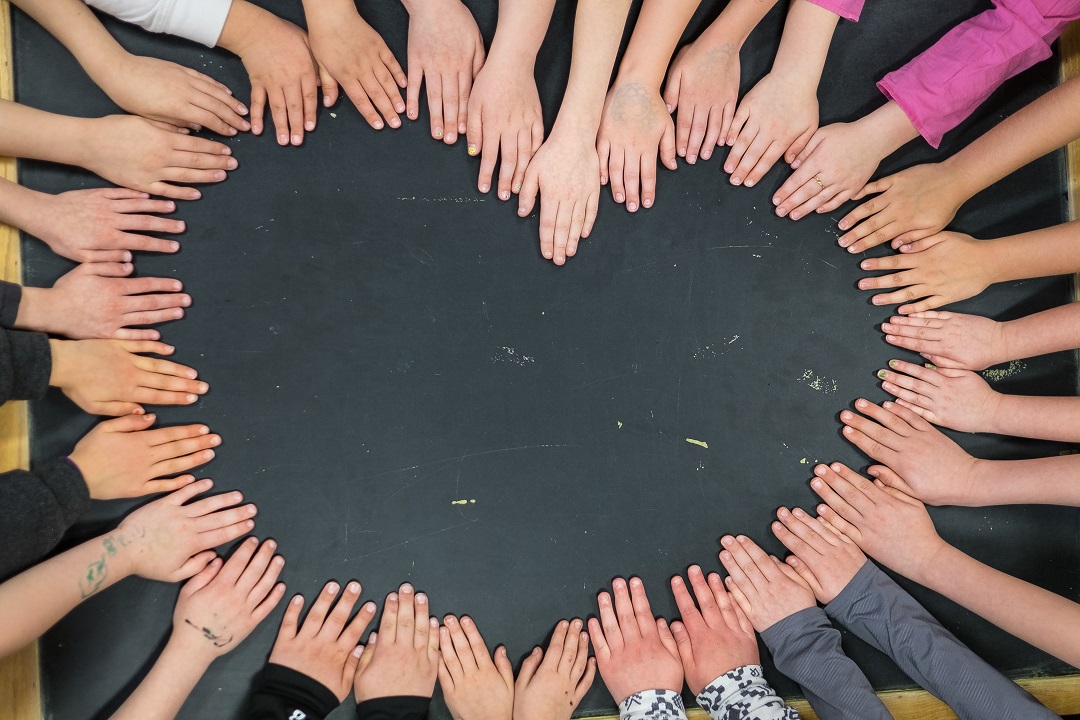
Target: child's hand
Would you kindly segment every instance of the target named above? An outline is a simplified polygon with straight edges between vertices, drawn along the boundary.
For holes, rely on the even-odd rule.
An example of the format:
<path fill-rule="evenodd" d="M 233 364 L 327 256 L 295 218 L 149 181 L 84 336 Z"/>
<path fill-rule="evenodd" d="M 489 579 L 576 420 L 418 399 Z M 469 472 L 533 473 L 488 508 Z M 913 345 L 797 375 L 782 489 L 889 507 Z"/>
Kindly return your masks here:
<path fill-rule="evenodd" d="M 852 253 L 859 253 L 888 241 L 894 249 L 943 230 L 954 217 L 960 206 L 967 198 L 959 196 L 955 191 L 956 184 L 941 164 L 925 164 L 909 168 L 866 185 L 853 199 L 857 200 L 876 193 L 880 195 L 860 205 L 840 220 L 839 228 L 848 231 L 838 239 L 839 245 Z"/>
<path fill-rule="evenodd" d="M 879 140 L 874 133 L 874 128 L 856 123 L 835 123 L 818 129 L 791 165 L 796 170 L 775 193 L 773 199 L 777 215 L 797 220 L 813 211 L 820 213 L 832 211 L 862 190 L 873 174 L 883 156 L 877 149 Z"/>
<path fill-rule="evenodd" d="M 629 593 L 625 579 L 617 578 L 613 581 L 614 607 L 610 593 L 601 592 L 598 599 L 600 619 L 590 618 L 588 626 L 600 674 L 609 692 L 618 703 L 638 692 L 661 689 L 679 693 L 683 684 L 683 670 L 676 645 L 665 621 L 654 617 L 640 578 L 631 577 Z"/>
<path fill-rule="evenodd" d="M 498 197 L 504 201 L 509 200 L 512 192 L 520 192 L 529 161 L 544 142 L 544 128 L 540 101 L 531 65 L 500 61 L 486 64 L 477 76 L 467 108 L 467 130 L 468 152 L 470 156 L 481 155 L 478 185 L 479 191 L 485 193 L 489 191 L 496 162 L 502 156 L 498 180 Z"/>
<path fill-rule="evenodd" d="M 429 617 L 428 597 L 422 593 L 414 595 L 413 587 L 405 582 L 396 593 L 390 593 L 386 599 L 378 632 L 371 634 L 359 662 L 354 681 L 355 698 L 357 702 L 383 697 L 407 695 L 421 697 L 431 697 L 438 674 L 439 654 L 439 642 L 438 621 Z"/>
<path fill-rule="evenodd" d="M 1000 410 L 1001 395 L 991 389 L 988 383 L 976 373 L 964 370 L 928 368 L 894 359 L 889 363 L 891 370 L 879 370 L 883 389 L 897 398 L 897 404 L 910 410 L 931 423 L 963 432 L 992 432 L 995 425 L 995 419 Z"/>
<path fill-rule="evenodd" d="M 814 470 L 816 477 L 810 484 L 827 504 L 817 506 L 819 516 L 856 543 L 863 551 L 886 566 L 908 578 L 919 581 L 924 569 L 932 564 L 936 555 L 945 546 L 923 504 L 896 488 L 904 482 L 890 470 L 882 467 L 872 472 L 878 479 L 873 483 L 838 462 L 831 466 L 819 465 Z"/>
<path fill-rule="evenodd" d="M 515 703 L 513 669 L 503 645 L 497 649 L 493 660 L 489 653 L 485 642 L 471 618 L 464 615 L 460 621 L 452 615 L 447 615 L 440 630 L 440 649 L 439 680 L 448 709 L 453 717 L 474 720 L 511 720 Z"/>
<path fill-rule="evenodd" d="M 250 130 L 250 125 L 242 116 L 247 113 L 247 108 L 235 98 L 226 86 L 201 73 L 174 63 L 154 58 L 125 54 L 121 65 L 112 67 L 107 75 L 94 78 L 114 102 L 129 113 L 193 130 L 206 128 L 222 135 L 235 136 L 238 131 Z"/>
<path fill-rule="evenodd" d="M 178 280 L 165 278 L 128 278 L 134 269 L 131 263 L 83 263 L 57 280 L 52 289 L 24 288 L 16 326 L 77 339 L 157 340 L 161 334 L 156 330 L 131 328 L 174 320 L 184 317 L 184 307 L 191 305 L 191 296 L 180 292 L 182 285 Z"/>
<path fill-rule="evenodd" d="M 407 109 L 410 120 L 418 118 L 420 85 L 426 84 L 432 137 L 454 145 L 458 136 L 467 132 L 469 98 L 473 80 L 484 64 L 485 54 L 483 38 L 469 10 L 458 0 L 419 0 L 409 5 Z"/>
<path fill-rule="evenodd" d="M 350 623 L 349 619 L 361 591 L 360 583 L 353 581 L 346 586 L 344 593 L 337 601 L 339 586 L 334 582 L 327 583 L 315 601 L 301 627 L 299 620 L 305 600 L 301 595 L 294 596 L 286 609 L 269 661 L 307 675 L 332 691 L 341 702 L 348 695 L 363 648 L 358 646 L 360 637 L 375 615 L 378 606 L 371 602 L 365 603 Z"/>
<path fill-rule="evenodd" d="M 172 491 L 187 484 L 190 478 L 157 479 L 179 474 L 209 462 L 216 455 L 210 448 L 220 444 L 221 437 L 211 433 L 205 425 L 193 425 L 150 429 L 155 419 L 154 414 L 126 416 L 101 422 L 79 441 L 69 458 L 80 470 L 89 490 L 90 497 L 96 499 L 132 498 L 155 493 Z"/>
<path fill-rule="evenodd" d="M 128 515 L 110 536 L 114 545 L 128 553 L 134 573 L 146 578 L 168 582 L 175 582 L 189 578 L 205 568 L 216 556 L 211 549 L 230 542 L 252 530 L 257 507 L 252 504 L 240 505 L 244 496 L 237 491 L 206 497 L 186 505 L 192 498 L 211 489 L 214 483 L 208 479 L 193 482 L 190 475 L 179 479 L 190 483 L 175 492 L 139 508 Z"/>
<path fill-rule="evenodd" d="M 582 621 L 576 618 L 570 622 L 563 620 L 558 623 L 552 635 L 546 653 L 537 646 L 523 662 L 514 689 L 513 720 L 569 720 L 581 700 L 591 687 L 596 673 L 596 659 L 589 658 L 588 633 L 584 631 Z"/>
<path fill-rule="evenodd" d="M 105 188 L 68 191 L 57 195 L 40 195 L 40 209 L 24 229 L 44 242 L 57 254 L 77 262 L 129 262 L 132 257 L 131 251 L 143 251 L 173 253 L 179 249 L 179 242 L 142 235 L 146 232 L 179 233 L 185 230 L 185 222 L 141 213 L 171 213 L 176 209 L 175 202 L 148 198 L 148 194 L 122 188 Z"/>
<path fill-rule="evenodd" d="M 49 384 L 60 389 L 84 411 L 93 414 L 118 416 L 143 412 L 142 404 L 184 405 L 193 403 L 209 389 L 207 384 L 195 380 L 197 373 L 191 368 L 164 360 L 143 357 L 134 353 L 172 354 L 174 348 L 163 343 L 150 341 L 90 340 L 68 341 L 50 340 L 52 355 L 52 370 Z"/>
<path fill-rule="evenodd" d="M 900 287 L 904 289 L 873 296 L 872 301 L 875 305 L 902 304 L 896 311 L 903 315 L 923 312 L 976 296 L 992 283 L 994 270 L 983 256 L 985 242 L 960 233 L 944 232 L 903 246 L 902 254 L 866 259 L 859 264 L 866 271 L 900 271 L 887 275 L 865 278 L 857 284 L 862 291 Z"/>
<path fill-rule="evenodd" d="M 672 170 L 676 170 L 674 124 L 658 91 L 649 89 L 635 80 L 616 80 L 607 97 L 598 136 L 597 147 L 600 164 L 601 184 L 606 184 L 610 178 L 613 197 L 618 204 L 625 201 L 628 212 L 636 212 L 641 207 L 650 208 L 655 201 L 656 163 L 658 154 L 665 166 Z"/>
<path fill-rule="evenodd" d="M 85 139 L 82 159 L 78 164 L 114 184 L 140 191 L 177 199 L 197 200 L 202 194 L 194 188 L 180 186 L 175 183 L 215 183 L 225 180 L 227 171 L 237 168 L 237 162 L 226 145 L 205 139 L 194 137 L 169 124 L 131 116 L 109 116 L 88 121 L 90 129 Z"/>
<path fill-rule="evenodd" d="M 772 522 L 773 533 L 792 554 L 785 560 L 812 589 L 818 601 L 824 605 L 831 603 L 851 581 L 866 562 L 866 557 L 854 542 L 826 521 L 812 517 L 799 508 L 790 511 L 782 506 L 777 512 L 778 522 Z"/>
<path fill-rule="evenodd" d="M 223 29 L 221 44 L 241 58 L 250 77 L 251 91 L 251 126 L 253 134 L 261 134 L 264 128 L 264 113 L 269 104 L 278 144 L 282 146 L 302 144 L 304 132 L 315 130 L 319 79 L 318 70 L 305 32 L 291 23 L 248 3 L 244 3 L 239 14 L 230 13 L 230 22 L 239 25 Z"/>
<path fill-rule="evenodd" d="M 716 147 L 724 145 L 727 141 L 737 102 L 740 82 L 739 48 L 730 42 L 715 44 L 702 39 L 681 48 L 670 67 L 663 96 L 669 112 L 677 110 L 676 143 L 677 153 L 691 164 L 695 164 L 699 156 L 708 161 Z"/>
<path fill-rule="evenodd" d="M 240 544 L 227 562 L 215 559 L 181 589 L 173 617 L 173 639 L 194 650 L 204 658 L 222 656 L 240 644 L 280 601 L 285 591 L 285 584 L 276 582 L 285 561 L 280 555 L 274 555 L 277 543 L 267 539 L 260 548 L 257 538 L 250 538 Z"/>
<path fill-rule="evenodd" d="M 518 216 L 525 217 L 532 212 L 538 192 L 541 196 L 540 231 L 540 250 L 545 259 L 553 260 L 556 265 L 563 265 L 567 258 L 576 255 L 579 240 L 590 236 L 597 213 L 600 189 L 600 162 L 592 141 L 585 135 L 562 131 L 557 128 L 533 157 L 527 168 L 519 199 Z"/>
<path fill-rule="evenodd" d="M 741 535 L 737 537 L 725 536 L 720 541 L 725 549 L 720 553 L 720 560 L 729 574 L 726 583 L 729 591 L 745 615 L 759 633 L 798 611 L 816 606 L 816 600 L 812 590 L 793 569 L 772 556 L 766 554 L 749 538 Z"/>
<path fill-rule="evenodd" d="M 840 414 L 844 437 L 876 461 L 890 468 L 905 481 L 900 490 L 931 505 L 964 505 L 970 500 L 976 485 L 977 461 L 954 442 L 913 411 L 889 402 L 880 406 L 859 398 L 854 405 L 865 417 L 846 410 Z M 877 478 L 874 466 L 868 470 Z"/>
<path fill-rule="evenodd" d="M 804 149 L 818 127 L 818 104 L 815 87 L 809 87 L 800 79 L 793 80 L 787 77 L 770 73 L 763 77 L 742 99 L 734 116 L 729 135 L 735 137 L 723 168 L 730 176 L 730 182 L 734 185 L 744 184 L 748 187 L 755 185 L 782 156 L 790 164 Z"/>
<path fill-rule="evenodd" d="M 1004 361 L 1012 359 L 1005 348 L 1002 323 L 984 317 L 947 312 L 928 311 L 904 316 L 895 316 L 881 326 L 886 335 L 886 341 L 893 345 L 919 353 L 930 362 L 940 367 L 944 367 L 980 371 Z"/>
<path fill-rule="evenodd" d="M 671 587 L 682 619 L 672 623 L 671 629 L 677 645 L 689 688 L 696 696 L 715 679 L 738 667 L 760 664 L 759 655 L 753 626 L 724 587 L 719 575 L 711 572 L 707 581 L 700 567 L 695 564 L 689 568 L 688 575 L 699 610 L 681 577 L 677 576 L 671 580 Z"/>

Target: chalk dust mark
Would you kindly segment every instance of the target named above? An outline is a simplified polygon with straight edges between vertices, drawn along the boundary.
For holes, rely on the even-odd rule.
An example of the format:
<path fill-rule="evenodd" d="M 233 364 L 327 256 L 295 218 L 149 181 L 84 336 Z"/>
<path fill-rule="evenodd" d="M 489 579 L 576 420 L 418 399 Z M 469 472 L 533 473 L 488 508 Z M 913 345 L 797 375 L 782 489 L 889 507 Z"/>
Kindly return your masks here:
<path fill-rule="evenodd" d="M 435 535 L 449 531 L 478 522 L 479 520 L 475 518 L 467 521 L 436 530 L 417 537 L 408 539 L 402 542 L 364 554 L 354 558 L 346 558 L 343 562 L 349 562 L 353 560 L 359 560 L 374 556 L 407 545 L 411 542 L 415 542 L 426 539 Z"/>

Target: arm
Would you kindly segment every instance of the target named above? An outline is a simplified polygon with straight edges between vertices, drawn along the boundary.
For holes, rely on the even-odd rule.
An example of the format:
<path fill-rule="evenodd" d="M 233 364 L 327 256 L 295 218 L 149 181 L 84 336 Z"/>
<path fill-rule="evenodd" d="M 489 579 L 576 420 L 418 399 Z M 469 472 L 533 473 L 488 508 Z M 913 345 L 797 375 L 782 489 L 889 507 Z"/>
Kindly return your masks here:
<path fill-rule="evenodd" d="M 697 702 L 713 720 L 728 720 L 734 708 L 746 714 L 742 716 L 759 720 L 799 720 L 799 714 L 776 695 L 765 679 L 760 665 L 748 665 L 736 668 L 710 682 L 696 697 Z"/>
<path fill-rule="evenodd" d="M 500 3 L 497 30 L 487 59 L 476 77 L 467 107 L 467 127 L 468 155 L 481 155 L 478 188 L 483 193 L 490 191 L 495 164 L 501 152 L 502 160 L 498 182 L 498 198 L 503 201 L 520 192 L 528 162 L 543 143 L 544 129 L 542 111 L 535 80 L 536 57 L 549 25 L 555 2 L 551 0 L 524 2 L 504 0 Z"/>
<path fill-rule="evenodd" d="M 980 506 L 1020 504 L 1047 504 L 1080 507 L 1080 454 L 1022 460 L 975 460 L 970 502 L 963 502 L 964 505 Z"/>
<path fill-rule="evenodd" d="M 995 716 L 1051 719 L 1057 717 L 1028 693 L 996 671 L 949 632 L 915 600 L 871 562 L 865 562 L 855 576 L 825 609 L 826 614 L 849 629 L 854 634 L 886 654 L 913 680 L 949 705 L 960 718 L 982 718 Z"/>
<path fill-rule="evenodd" d="M 841 650 L 840 633 L 832 626 L 824 612 L 816 606 L 795 613 L 765 629 L 760 635 L 772 654 L 776 667 L 799 684 L 815 711 L 825 720 L 849 718 L 878 718 L 885 720 L 891 716 L 861 671 Z"/>
<path fill-rule="evenodd" d="M 39 399 L 44 396 L 49 384 L 49 379 L 52 368 L 52 359 L 48 337 L 42 333 L 24 332 L 4 329 L 0 329 L 0 404 L 12 400 Z"/>
<path fill-rule="evenodd" d="M 790 164 L 806 146 L 818 126 L 817 89 L 838 18 L 836 14 L 805 0 L 793 0 L 788 12 L 781 41 L 771 70 L 744 98 L 736 111 L 731 133 L 735 138 L 723 169 L 730 174 L 730 182 L 735 185 L 745 184 L 750 187 L 757 183 L 781 156 Z M 781 207 L 777 213 L 783 215 L 787 208 Z"/>
<path fill-rule="evenodd" d="M 985 431 L 1010 436 L 1041 439 L 1069 443 L 1080 442 L 1080 432 L 1077 428 L 1077 423 L 1080 418 L 1080 397 L 1021 396 L 1005 394 L 997 394 L 998 403 L 986 426 Z"/>
<path fill-rule="evenodd" d="M 590 235 L 595 219 L 599 199 L 601 168 L 596 146 L 606 93 L 630 5 L 630 0 L 581 0 L 577 5 L 571 71 L 561 106 L 550 136 L 528 164 L 519 199 L 518 215 L 524 218 L 532 212 L 538 193 L 543 195 L 540 217 L 540 246 L 543 257 L 561 265 L 576 253 L 579 240 Z M 564 219 L 560 225 L 556 223 L 561 215 Z"/>

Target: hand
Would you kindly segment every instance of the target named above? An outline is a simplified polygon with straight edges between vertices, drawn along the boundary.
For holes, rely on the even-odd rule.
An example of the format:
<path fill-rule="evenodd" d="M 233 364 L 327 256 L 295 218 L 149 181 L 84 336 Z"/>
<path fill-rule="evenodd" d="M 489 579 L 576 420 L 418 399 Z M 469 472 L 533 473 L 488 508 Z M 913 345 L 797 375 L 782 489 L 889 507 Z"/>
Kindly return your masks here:
<path fill-rule="evenodd" d="M 440 641 L 437 620 L 429 617 L 428 597 L 423 593 L 415 594 L 412 585 L 406 583 L 401 585 L 397 593 L 390 593 L 386 599 L 378 632 L 372 632 L 361 656 L 354 680 L 355 699 L 358 703 L 375 698 L 406 695 L 429 698 L 433 693 L 438 671 Z"/>
<path fill-rule="evenodd" d="M 379 34 L 354 11 L 340 17 L 334 16 L 328 17 L 309 15 L 308 30 L 312 50 L 321 70 L 324 105 L 329 108 L 337 102 L 340 87 L 372 128 L 380 131 L 384 126 L 383 118 L 393 129 L 401 126 L 399 115 L 406 107 L 399 90 L 406 87 L 406 77 L 399 64 Z"/>
<path fill-rule="evenodd" d="M 148 194 L 121 188 L 106 188 L 68 191 L 57 195 L 41 194 L 41 208 L 24 230 L 44 241 L 57 255 L 79 262 L 129 262 L 132 258 L 131 251 L 143 251 L 173 253 L 179 249 L 179 242 L 155 238 L 141 234 L 146 232 L 179 233 L 185 230 L 185 222 L 140 213 L 172 213 L 176 208 L 175 202 L 151 199 Z"/>
<path fill-rule="evenodd" d="M 163 278 L 128 278 L 135 268 L 129 263 L 83 263 L 57 280 L 51 289 L 25 288 L 15 326 L 76 339 L 156 340 L 161 336 L 157 330 L 130 328 L 181 319 L 184 315 L 183 308 L 191 304 L 191 296 L 179 292 L 183 286 L 178 280 Z"/>
<path fill-rule="evenodd" d="M 730 42 L 713 43 L 703 38 L 683 47 L 676 55 L 669 69 L 663 97 L 669 113 L 677 110 L 676 141 L 677 153 L 691 164 L 695 164 L 699 155 L 704 160 L 708 160 L 716 147 L 724 145 L 727 141 L 737 102 L 740 82 L 739 48 Z"/>
<path fill-rule="evenodd" d="M 406 3 L 409 9 L 407 106 L 409 119 L 418 118 L 420 85 L 426 83 L 432 137 L 453 145 L 459 135 L 467 132 L 469 97 L 472 84 L 484 63 L 485 55 L 483 39 L 470 11 L 458 0 L 424 0 L 414 3 Z"/>
<path fill-rule="evenodd" d="M 498 180 L 498 197 L 504 201 L 509 200 L 511 192 L 520 192 L 530 160 L 544 141 L 544 129 L 541 106 L 531 65 L 523 67 L 519 64 L 498 61 L 484 65 L 477 76 L 467 108 L 467 130 L 468 152 L 469 156 L 481 155 L 478 185 L 480 192 L 487 193 L 491 186 L 494 169 L 501 150 L 501 162 Z"/>
<path fill-rule="evenodd" d="M 196 131 L 204 127 L 221 135 L 234 136 L 240 131 L 248 131 L 251 126 L 242 116 L 247 114 L 247 108 L 235 98 L 226 86 L 206 75 L 174 63 L 155 58 L 125 54 L 118 65 L 111 65 L 109 72 L 94 79 L 117 105 L 131 114 Z"/>
<path fill-rule="evenodd" d="M 556 129 L 529 162 L 519 200 L 518 216 L 525 217 L 531 213 L 538 193 L 542 196 L 540 224 L 540 247 L 543 257 L 560 266 L 577 252 L 579 240 L 590 236 L 597 213 L 600 189 L 600 162 L 594 146 L 582 135 Z"/>
<path fill-rule="evenodd" d="M 674 638 L 663 619 L 654 618 L 642 583 L 639 578 L 631 577 L 629 593 L 625 579 L 617 578 L 613 581 L 614 609 L 611 597 L 607 592 L 601 592 L 598 597 L 599 619 L 589 618 L 588 628 L 600 674 L 609 692 L 619 705 L 629 696 L 642 691 L 662 689 L 677 693 L 681 692 L 683 681 L 683 670 Z"/>
<path fill-rule="evenodd" d="M 880 468 L 877 480 L 872 483 L 840 463 L 834 463 L 830 466 L 820 465 L 814 469 L 816 477 L 810 485 L 827 504 L 817 506 L 819 516 L 853 541 L 865 552 L 886 566 L 918 582 L 924 569 L 930 566 L 946 543 L 938 536 L 931 519 L 921 503 L 885 483 L 902 482 L 889 468 Z"/>
<path fill-rule="evenodd" d="M 949 224 L 966 198 L 959 197 L 955 190 L 955 184 L 940 164 L 925 164 L 912 167 L 866 185 L 853 199 L 857 200 L 876 193 L 882 194 L 860 205 L 840 220 L 839 228 L 846 231 L 837 242 L 854 254 L 890 241 L 893 249 L 941 231 Z"/>
<path fill-rule="evenodd" d="M 893 359 L 890 363 L 891 370 L 881 370 L 877 376 L 883 380 L 882 388 L 897 398 L 897 404 L 910 410 L 931 423 L 964 432 L 991 432 L 1000 407 L 1001 395 L 991 389 L 987 382 L 976 373 L 963 370 L 928 368 Z"/>
<path fill-rule="evenodd" d="M 746 95 L 739 104 L 728 136 L 735 138 L 725 162 L 724 169 L 730 176 L 730 182 L 734 185 L 744 184 L 748 187 L 755 185 L 782 156 L 790 165 L 804 149 L 818 128 L 818 104 L 815 86 L 808 87 L 805 82 L 770 73 L 762 78 Z M 777 214 L 783 216 L 785 208 L 778 208 Z"/>
<path fill-rule="evenodd" d="M 875 271 L 901 270 L 892 274 L 867 278 L 859 281 L 859 289 L 870 290 L 900 287 L 904 289 L 873 296 L 872 302 L 877 305 L 905 303 L 897 311 L 903 315 L 922 312 L 976 296 L 992 283 L 991 269 L 982 257 L 984 242 L 959 233 L 943 232 L 934 236 L 913 242 L 903 254 L 867 259 L 860 263 L 862 270 Z"/>
<path fill-rule="evenodd" d="M 824 605 L 832 602 L 849 583 L 866 562 L 866 556 L 850 539 L 826 521 L 809 516 L 799 508 L 790 511 L 782 506 L 777 512 L 778 522 L 772 522 L 773 533 L 792 554 L 786 560 L 787 564 L 809 585 L 818 601 Z"/>
<path fill-rule="evenodd" d="M 93 499 L 130 498 L 178 489 L 190 481 L 190 476 L 170 479 L 158 479 L 184 472 L 209 462 L 216 455 L 210 448 L 220 444 L 221 438 L 202 425 L 193 425 L 151 429 L 155 414 L 126 416 L 101 422 L 77 443 L 69 458 L 81 472 Z"/>
<path fill-rule="evenodd" d="M 835 123 L 818 129 L 791 165 L 795 172 L 788 178 L 774 195 L 773 202 L 777 207 L 775 214 L 797 220 L 813 211 L 820 213 L 830 212 L 858 193 L 870 179 L 884 155 L 878 148 L 878 141 L 872 128 L 858 123 Z"/>
<path fill-rule="evenodd" d="M 269 105 L 279 146 L 301 145 L 305 131 L 315 130 L 319 77 L 319 72 L 305 32 L 293 24 L 249 3 L 234 3 L 219 44 L 240 57 L 250 77 L 251 91 L 251 129 L 257 136 L 263 132 L 265 108 Z"/>
<path fill-rule="evenodd" d="M 471 618 L 463 616 L 459 622 L 453 615 L 447 615 L 439 632 L 440 661 L 438 669 L 439 681 L 448 708 L 454 720 L 511 720 L 514 707 L 514 681 L 513 670 L 504 646 L 497 648 L 493 661 L 482 637 Z"/>
<path fill-rule="evenodd" d="M 205 657 L 217 657 L 225 654 L 240 644 L 280 601 L 285 591 L 285 584 L 276 582 L 284 564 L 284 558 L 274 554 L 276 543 L 269 539 L 260 546 L 257 539 L 253 537 L 240 544 L 227 562 L 216 559 L 181 589 L 173 617 L 173 639 L 197 651 Z"/>
<path fill-rule="evenodd" d="M 583 623 L 579 618 L 569 622 L 562 620 L 557 624 L 545 654 L 538 646 L 523 660 L 520 672 L 514 687 L 513 720 L 570 720 L 574 711 L 593 683 L 596 672 L 596 659 L 588 657 L 588 633 L 583 630 Z"/>
<path fill-rule="evenodd" d="M 143 357 L 134 353 L 173 354 L 173 347 L 154 341 L 93 340 L 68 341 L 50 340 L 52 355 L 52 370 L 49 384 L 60 389 L 84 411 L 93 414 L 118 416 L 144 413 L 141 403 L 175 405 L 192 404 L 210 388 L 205 382 L 196 381 L 197 373 L 191 368 L 167 361 Z"/>
<path fill-rule="evenodd" d="M 176 582 L 189 578 L 205 568 L 216 556 L 212 549 L 230 542 L 252 530 L 257 509 L 253 504 L 240 505 L 244 496 L 238 491 L 214 495 L 186 504 L 196 496 L 212 489 L 214 483 L 208 479 L 195 481 L 191 475 L 177 479 L 189 483 L 170 494 L 143 506 L 130 513 L 110 536 L 115 546 L 121 547 L 130 555 L 133 572 L 145 578 L 167 582 Z"/>
<path fill-rule="evenodd" d="M 749 538 L 741 535 L 737 537 L 725 536 L 720 540 L 725 549 L 720 554 L 721 562 L 730 575 L 726 580 L 728 589 L 741 609 L 759 633 L 797 612 L 817 605 L 813 592 L 794 570 L 774 557 L 766 554 Z"/>
<path fill-rule="evenodd" d="M 375 615 L 378 607 L 372 602 L 366 602 L 350 623 L 349 618 L 361 591 L 360 583 L 353 581 L 347 585 L 344 593 L 335 605 L 339 587 L 335 582 L 326 583 L 301 626 L 299 620 L 305 600 L 300 594 L 294 596 L 287 607 L 274 645 L 268 662 L 290 668 L 311 678 L 331 690 L 341 702 L 348 695 L 363 648 L 357 645 L 360 637 Z"/>
<path fill-rule="evenodd" d="M 919 353 L 930 362 L 940 367 L 980 371 L 1011 358 L 1006 348 L 1003 333 L 1003 324 L 984 317 L 947 312 L 930 312 L 915 313 L 907 316 L 895 316 L 881 326 L 886 335 L 885 340 L 893 345 Z"/>
<path fill-rule="evenodd" d="M 932 505 L 965 504 L 971 499 L 975 483 L 977 461 L 947 437 L 909 409 L 886 402 L 881 407 L 860 398 L 854 405 L 866 417 L 844 410 L 839 417 L 844 424 L 843 435 L 873 459 L 886 465 L 906 481 L 901 490 Z M 870 474 L 877 477 L 875 467 L 870 467 Z"/>
<path fill-rule="evenodd" d="M 181 187 L 175 183 L 216 183 L 226 179 L 226 171 L 236 169 L 237 161 L 231 155 L 231 149 L 223 144 L 191 136 L 171 125 L 136 117 L 114 115 L 86 121 L 88 132 L 82 144 L 85 153 L 78 164 L 114 184 L 155 195 L 184 200 L 198 200 L 202 194 L 195 188 Z"/>
<path fill-rule="evenodd" d="M 656 164 L 658 154 L 665 166 L 672 170 L 677 168 L 675 157 L 675 135 L 673 122 L 658 91 L 649 89 L 634 80 L 622 81 L 616 80 L 606 99 L 597 142 L 601 184 L 606 184 L 610 180 L 614 200 L 618 203 L 626 202 L 627 211 L 636 212 L 639 206 L 650 208 L 655 200 Z"/>
<path fill-rule="evenodd" d="M 712 681 L 732 670 L 747 665 L 757 665 L 760 661 L 754 629 L 749 620 L 725 589 L 718 574 L 711 573 L 707 581 L 699 565 L 689 567 L 688 576 L 700 609 L 696 606 L 682 578 L 677 576 L 671 580 L 671 587 L 680 612 L 681 621 L 673 622 L 671 627 L 679 652 L 689 688 L 697 696 Z"/>

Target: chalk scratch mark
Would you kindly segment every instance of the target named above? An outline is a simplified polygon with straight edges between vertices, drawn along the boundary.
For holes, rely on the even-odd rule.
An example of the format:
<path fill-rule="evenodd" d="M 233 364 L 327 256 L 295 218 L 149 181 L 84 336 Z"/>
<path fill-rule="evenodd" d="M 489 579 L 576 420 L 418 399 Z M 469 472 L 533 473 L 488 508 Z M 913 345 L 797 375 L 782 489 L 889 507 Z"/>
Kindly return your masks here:
<path fill-rule="evenodd" d="M 349 562 L 355 560 L 360 560 L 393 550 L 394 549 L 405 546 L 412 542 L 420 541 L 441 533 L 448 532 L 455 529 L 472 524 L 479 521 L 476 517 L 469 520 L 436 530 L 414 538 L 410 538 L 404 541 L 352 558 L 346 558 L 345 562 Z"/>
<path fill-rule="evenodd" d="M 509 452 L 516 452 L 537 449 L 568 448 L 577 448 L 582 446 L 574 444 L 537 444 L 531 445 L 501 448 L 464 454 L 440 459 L 405 467 L 383 471 L 353 479 L 349 481 L 351 483 L 403 472 L 429 467 L 435 465 L 441 465 L 470 458 Z"/>

